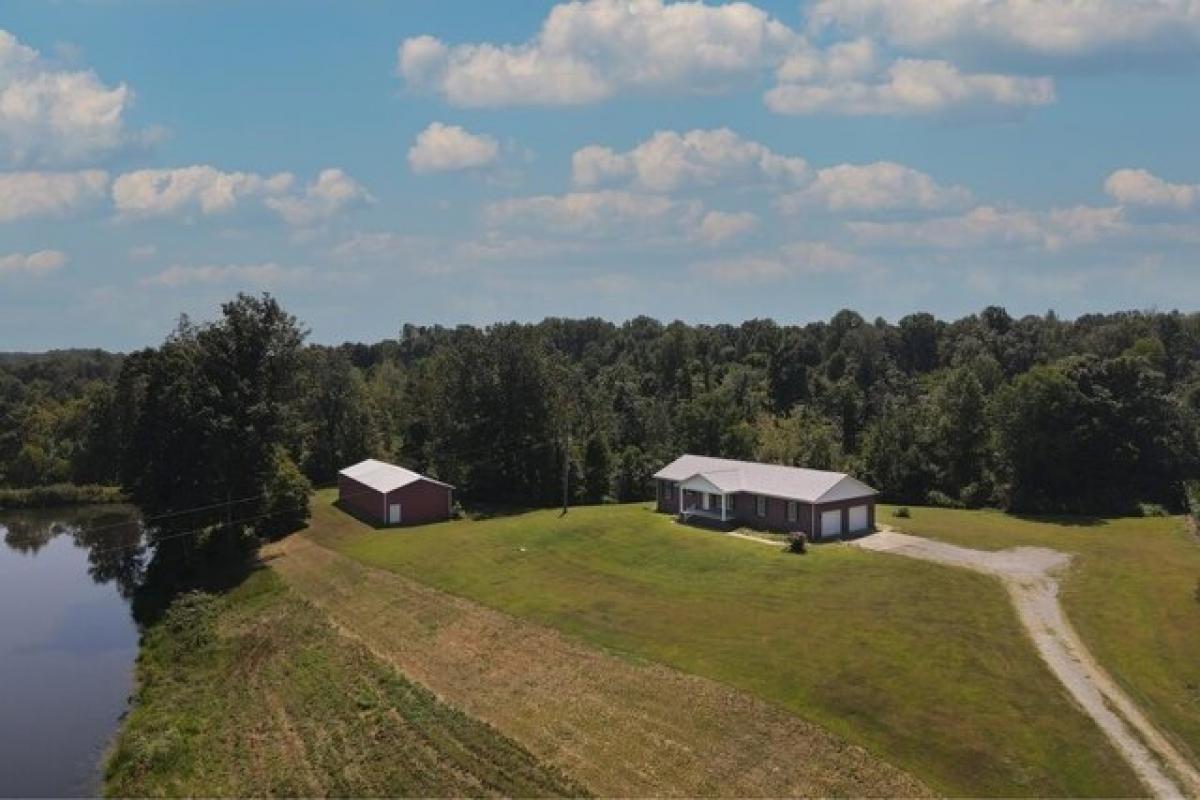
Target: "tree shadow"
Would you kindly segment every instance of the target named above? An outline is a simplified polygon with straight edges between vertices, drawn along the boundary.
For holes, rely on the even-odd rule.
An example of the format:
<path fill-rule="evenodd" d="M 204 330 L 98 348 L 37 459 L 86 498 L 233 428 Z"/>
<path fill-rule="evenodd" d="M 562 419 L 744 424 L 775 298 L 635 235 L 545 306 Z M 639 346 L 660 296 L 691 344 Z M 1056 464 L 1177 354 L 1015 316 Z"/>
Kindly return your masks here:
<path fill-rule="evenodd" d="M 1069 527 L 1096 527 L 1105 525 L 1107 518 L 1089 514 L 1014 512 L 1007 512 L 1008 516 L 1028 522 L 1059 525 Z"/>

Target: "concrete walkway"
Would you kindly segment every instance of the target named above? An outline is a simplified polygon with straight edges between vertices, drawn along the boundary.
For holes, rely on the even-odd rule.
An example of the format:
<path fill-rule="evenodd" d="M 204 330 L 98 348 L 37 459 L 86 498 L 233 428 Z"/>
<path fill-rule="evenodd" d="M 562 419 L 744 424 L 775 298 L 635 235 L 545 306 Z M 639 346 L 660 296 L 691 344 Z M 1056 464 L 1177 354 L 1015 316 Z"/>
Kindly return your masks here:
<path fill-rule="evenodd" d="M 1020 547 L 995 552 L 975 550 L 887 530 L 850 542 L 861 549 L 900 555 L 981 572 L 1001 579 L 1018 611 L 1019 619 L 1031 637 L 1040 655 L 1071 695 L 1094 720 L 1156 798 L 1200 797 L 1200 772 L 1183 757 L 1094 659 L 1067 619 L 1059 602 L 1059 575 L 1070 562 L 1069 554 L 1044 548 Z"/>

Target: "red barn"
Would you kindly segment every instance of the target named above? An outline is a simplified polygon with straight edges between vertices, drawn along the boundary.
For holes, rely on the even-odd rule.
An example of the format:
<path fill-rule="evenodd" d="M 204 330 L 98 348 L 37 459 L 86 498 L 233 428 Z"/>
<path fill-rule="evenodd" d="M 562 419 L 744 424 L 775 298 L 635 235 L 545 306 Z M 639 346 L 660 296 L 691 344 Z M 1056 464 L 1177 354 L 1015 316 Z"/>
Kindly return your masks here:
<path fill-rule="evenodd" d="M 339 499 L 343 506 L 357 515 L 384 525 L 419 524 L 448 520 L 451 516 L 453 487 L 405 468 L 372 459 L 368 459 L 340 471 L 338 479 Z"/>

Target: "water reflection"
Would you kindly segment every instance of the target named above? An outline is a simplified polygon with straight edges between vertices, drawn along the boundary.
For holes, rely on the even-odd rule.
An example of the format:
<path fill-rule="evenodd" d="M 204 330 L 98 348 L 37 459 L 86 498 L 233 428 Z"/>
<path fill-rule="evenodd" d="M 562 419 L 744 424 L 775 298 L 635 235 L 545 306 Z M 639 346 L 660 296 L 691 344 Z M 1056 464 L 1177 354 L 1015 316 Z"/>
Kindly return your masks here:
<path fill-rule="evenodd" d="M 147 553 L 144 543 L 144 530 L 139 513 L 130 506 L 105 506 L 92 508 L 18 511 L 0 513 L 0 530 L 7 547 L 24 555 L 35 556 L 57 536 L 69 536 L 77 548 L 87 549 L 88 575 L 97 583 L 114 582 L 122 597 L 131 600 L 145 573 Z"/>
<path fill-rule="evenodd" d="M 127 704 L 139 637 L 130 609 L 146 570 L 148 553 L 143 543 L 143 527 L 137 510 L 127 505 L 62 509 L 0 512 L 0 704 L 0 796 L 75 796 L 99 792 L 98 764 Z"/>

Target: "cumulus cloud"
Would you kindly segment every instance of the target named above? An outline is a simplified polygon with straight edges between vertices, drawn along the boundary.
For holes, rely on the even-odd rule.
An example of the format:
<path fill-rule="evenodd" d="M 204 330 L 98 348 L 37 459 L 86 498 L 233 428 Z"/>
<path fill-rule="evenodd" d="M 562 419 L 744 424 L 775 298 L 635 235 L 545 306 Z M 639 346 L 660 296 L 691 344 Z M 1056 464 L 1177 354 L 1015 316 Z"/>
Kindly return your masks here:
<path fill-rule="evenodd" d="M 648 92 L 664 90 L 713 91 L 753 77 L 766 66 L 774 63 L 797 41 L 795 32 L 754 5 L 742 2 L 711 6 L 700 2 L 665 3 L 661 0 L 587 0 L 553 6 L 536 37 L 519 44 L 446 44 L 431 36 L 412 37 L 399 45 L 398 72 L 410 87 L 439 93 L 451 104 L 461 106 L 541 105 L 575 105 L 598 102 L 622 90 Z"/>
<path fill-rule="evenodd" d="M 778 113 L 795 115 L 830 113 L 858 116 L 935 114 L 960 109 L 993 109 L 1014 111 L 1051 104 L 1057 99 L 1054 84 L 1050 78 L 993 74 L 965 73 L 947 60 L 898 59 L 879 73 L 848 78 L 822 68 L 807 80 L 808 70 L 795 61 L 786 63 L 778 72 L 780 83 L 764 95 L 767 107 Z"/>
<path fill-rule="evenodd" d="M 289 225 L 304 227 L 328 220 L 345 209 L 360 204 L 374 202 L 373 198 L 363 186 L 340 169 L 330 168 L 321 171 L 316 181 L 309 184 L 300 193 L 266 197 L 265 205 L 276 212 Z"/>
<path fill-rule="evenodd" d="M 1039 212 L 1018 209 L 1007 210 L 981 205 L 963 214 L 919 221 L 899 222 L 851 222 L 847 227 L 863 241 L 879 246 L 922 247 L 951 250 L 998 246 L 1030 246 L 1053 250 L 1075 245 L 1092 243 L 1130 230 L 1119 208 L 1079 206 Z"/>
<path fill-rule="evenodd" d="M 61 269 L 68 261 L 66 254 L 57 250 L 43 250 L 30 253 L 14 253 L 0 257 L 0 276 L 15 276 L 20 275 L 38 277 L 46 275 Z"/>
<path fill-rule="evenodd" d="M 140 170 L 120 175 L 112 186 L 113 201 L 119 213 L 131 217 L 161 216 L 193 212 L 211 215 L 230 212 L 248 198 L 287 194 L 294 184 L 294 176 L 289 173 L 280 173 L 270 176 L 240 172 L 224 172 L 208 165 L 194 165 L 181 168 Z"/>
<path fill-rule="evenodd" d="M 0 222 L 8 222 L 31 217 L 52 215 L 59 216 L 102 199 L 105 195 L 109 182 L 108 173 L 98 170 L 87 170 L 76 172 L 20 172 L 0 173 Z"/>
<path fill-rule="evenodd" d="M 623 153 L 595 144 L 577 150 L 572 157 L 572 180 L 577 186 L 589 188 L 604 185 L 620 184 L 652 192 L 673 192 L 687 189 L 758 184 L 780 193 L 777 204 L 787 214 L 818 207 L 832 211 L 859 210 L 932 210 L 965 205 L 971 196 L 963 187 L 941 185 L 924 172 L 888 161 L 862 165 L 842 164 L 814 171 L 802 157 L 779 154 L 726 128 L 710 130 L 693 130 L 683 134 L 662 130 Z"/>
<path fill-rule="evenodd" d="M 890 162 L 876 162 L 864 165 L 844 164 L 818 170 L 810 183 L 802 189 L 782 196 L 777 204 L 784 213 L 796 213 L 814 206 L 834 211 L 856 210 L 861 211 L 902 210 L 933 210 L 964 205 L 970 200 L 970 192 L 960 186 L 941 186 L 928 174 L 903 165 Z"/>
<path fill-rule="evenodd" d="M 124 84 L 108 86 L 91 70 L 68 70 L 54 66 L 33 49 L 21 43 L 8 31 L 0 29 L 0 157 L 13 164 L 52 165 L 75 163 L 105 156 L 136 143 L 153 138 L 150 132 L 131 132 L 125 125 L 128 110 L 133 102 L 133 92 Z"/>
<path fill-rule="evenodd" d="M 710 245 L 718 245 L 740 237 L 752 231 L 757 227 L 759 220 L 755 214 L 748 212 L 733 212 L 709 211 L 701 219 L 693 233 L 693 238 Z"/>
<path fill-rule="evenodd" d="M 688 212 L 688 207 L 663 196 L 607 190 L 594 192 L 577 192 L 560 195 L 544 195 L 506 199 L 489 204 L 485 209 L 485 219 L 490 226 L 526 226 L 561 235 L 587 235 L 598 236 L 629 228 L 657 229 L 668 223 L 677 224 L 681 214 Z"/>
<path fill-rule="evenodd" d="M 702 262 L 692 265 L 692 271 L 724 283 L 755 283 L 772 282 L 801 275 L 812 275 L 844 272 L 867 263 L 860 257 L 825 242 L 802 241 L 790 243 L 772 252 Z"/>
<path fill-rule="evenodd" d="M 834 29 L 873 36 L 910 51 L 961 55 L 989 50 L 1052 59 L 1073 59 L 1112 55 L 1125 59 L 1134 54 L 1162 55 L 1173 52 L 1195 57 L 1200 49 L 1200 5 L 1191 0 L 969 0 L 818 0 L 809 13 L 809 23 L 817 29 Z"/>
<path fill-rule="evenodd" d="M 499 144 L 492 136 L 470 133 L 461 127 L 434 122 L 419 134 L 407 154 L 409 165 L 414 172 L 421 173 L 462 170 L 483 167 L 495 162 L 499 153 Z"/>
<path fill-rule="evenodd" d="M 1171 183 L 1143 169 L 1122 169 L 1114 172 L 1105 180 L 1104 188 L 1108 195 L 1118 202 L 1126 205 L 1185 210 L 1193 208 L 1200 204 L 1200 184 L 1187 184 Z"/>
<path fill-rule="evenodd" d="M 225 172 L 204 164 L 181 168 L 141 170 L 121 175 L 112 184 L 112 198 L 118 212 L 124 218 L 154 217 L 195 214 L 207 216 L 231 213 L 248 202 L 260 202 L 291 225 L 306 226 L 326 219 L 356 203 L 369 202 L 372 198 L 358 182 L 339 169 L 324 169 L 315 181 L 297 189 L 294 174 L 283 172 L 268 176 L 255 173 Z"/>
<path fill-rule="evenodd" d="M 577 186 L 590 187 L 619 180 L 632 180 L 643 188 L 655 191 L 671 191 L 687 186 L 706 186 L 767 181 L 777 181 L 785 184 L 801 182 L 808 174 L 808 166 L 802 158 L 778 155 L 760 143 L 745 139 L 727 128 L 709 130 L 693 130 L 683 134 L 672 131 L 659 131 L 627 152 L 618 153 L 609 148 L 594 145 L 577 150 L 572 157 L 572 179 Z"/>
<path fill-rule="evenodd" d="M 173 265 L 158 273 L 143 279 L 141 283 L 145 286 L 175 288 L 197 285 L 241 285 L 259 288 L 271 288 L 304 282 L 312 277 L 311 269 L 285 267 L 273 262 L 257 264 L 200 265 Z"/>

